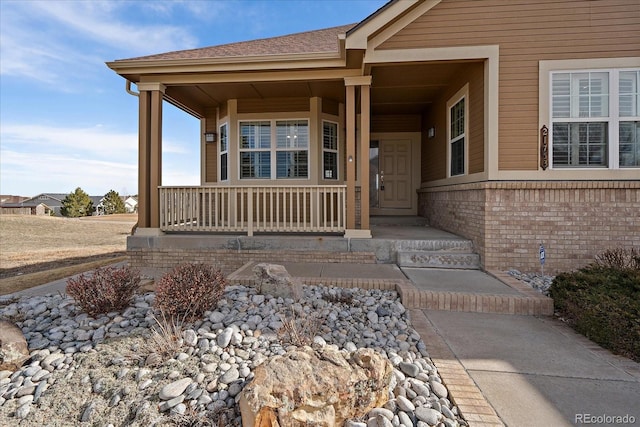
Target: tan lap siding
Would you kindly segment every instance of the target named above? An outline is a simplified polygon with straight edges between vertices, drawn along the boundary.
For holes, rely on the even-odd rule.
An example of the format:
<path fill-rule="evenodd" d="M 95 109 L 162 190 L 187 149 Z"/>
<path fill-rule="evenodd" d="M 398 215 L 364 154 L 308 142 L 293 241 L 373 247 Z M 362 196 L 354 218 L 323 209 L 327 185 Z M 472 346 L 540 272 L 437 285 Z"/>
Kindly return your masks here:
<path fill-rule="evenodd" d="M 271 98 L 269 99 L 239 99 L 237 112 L 238 114 L 249 113 L 272 113 L 281 112 L 304 111 L 309 111 L 310 109 L 309 98 Z"/>
<path fill-rule="evenodd" d="M 382 45 L 378 49 L 432 48 L 453 46 L 500 45 L 499 121 L 499 169 L 504 170 L 537 170 L 538 124 L 538 64 L 540 60 L 602 58 L 638 56 L 640 52 L 640 0 L 538 0 L 534 2 L 526 0 L 444 0 Z"/>
<path fill-rule="evenodd" d="M 468 134 L 469 154 L 468 173 L 484 172 L 484 63 L 477 62 L 465 64 L 456 75 L 451 78 L 449 85 L 441 94 L 423 117 L 423 138 L 421 169 L 421 182 L 446 178 L 447 164 L 447 101 L 466 84 L 469 83 L 469 127 Z M 435 138 L 425 138 L 430 127 L 435 127 Z"/>

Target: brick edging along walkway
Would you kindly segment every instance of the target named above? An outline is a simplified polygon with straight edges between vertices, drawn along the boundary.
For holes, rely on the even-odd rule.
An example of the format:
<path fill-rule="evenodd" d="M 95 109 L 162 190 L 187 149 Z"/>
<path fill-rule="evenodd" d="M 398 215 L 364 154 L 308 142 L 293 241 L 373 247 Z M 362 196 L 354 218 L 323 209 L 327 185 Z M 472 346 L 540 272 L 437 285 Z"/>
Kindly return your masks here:
<path fill-rule="evenodd" d="M 462 365 L 439 334 L 421 310 L 414 308 L 409 310 L 413 327 L 425 343 L 430 357 L 436 367 L 443 382 L 450 394 L 449 398 L 458 408 L 463 418 L 468 422 L 470 427 L 495 427 L 504 425 L 494 409 L 488 402 Z"/>

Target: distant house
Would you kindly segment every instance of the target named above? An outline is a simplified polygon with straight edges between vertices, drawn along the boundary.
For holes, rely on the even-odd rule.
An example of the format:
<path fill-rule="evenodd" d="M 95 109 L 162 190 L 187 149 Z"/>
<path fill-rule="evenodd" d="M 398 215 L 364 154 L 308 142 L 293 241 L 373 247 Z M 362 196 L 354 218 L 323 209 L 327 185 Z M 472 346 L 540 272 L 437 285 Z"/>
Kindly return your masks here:
<path fill-rule="evenodd" d="M 124 197 L 123 195 L 123 199 L 125 206 L 126 212 L 128 213 L 132 213 L 137 212 L 137 208 L 138 202 L 136 197 L 130 196 Z"/>
<path fill-rule="evenodd" d="M 31 210 L 28 208 L 20 206 L 22 202 L 28 199 L 28 197 L 11 195 L 0 195 L 0 214 L 31 214 Z"/>
<path fill-rule="evenodd" d="M 42 193 L 30 198 L 29 198 L 19 203 L 19 207 L 27 207 L 31 209 L 31 215 L 61 215 L 62 202 L 67 195 L 66 193 Z"/>

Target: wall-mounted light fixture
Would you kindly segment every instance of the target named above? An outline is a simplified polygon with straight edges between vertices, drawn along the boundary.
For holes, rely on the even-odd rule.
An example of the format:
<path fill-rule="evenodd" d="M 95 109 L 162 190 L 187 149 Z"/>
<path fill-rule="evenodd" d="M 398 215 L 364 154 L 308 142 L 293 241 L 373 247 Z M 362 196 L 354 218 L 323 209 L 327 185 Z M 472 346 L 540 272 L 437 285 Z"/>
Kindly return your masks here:
<path fill-rule="evenodd" d="M 217 139 L 217 134 L 214 132 L 205 132 L 204 134 L 205 138 L 205 142 L 210 143 L 215 143 Z"/>
<path fill-rule="evenodd" d="M 429 127 L 427 133 L 428 138 L 434 138 L 435 136 L 435 127 Z"/>
<path fill-rule="evenodd" d="M 353 156 L 350 155 L 348 158 L 348 162 L 353 162 Z"/>

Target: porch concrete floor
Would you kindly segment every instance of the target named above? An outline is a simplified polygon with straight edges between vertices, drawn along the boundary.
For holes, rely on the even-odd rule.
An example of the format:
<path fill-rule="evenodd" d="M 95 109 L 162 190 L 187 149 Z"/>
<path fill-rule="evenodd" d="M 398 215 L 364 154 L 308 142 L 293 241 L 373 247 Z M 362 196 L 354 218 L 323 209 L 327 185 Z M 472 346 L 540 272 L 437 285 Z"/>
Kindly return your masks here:
<path fill-rule="evenodd" d="M 452 233 L 437 229 L 429 226 L 426 219 L 418 216 L 375 216 L 370 218 L 370 228 L 373 239 L 421 240 L 465 240 L 465 239 Z"/>

